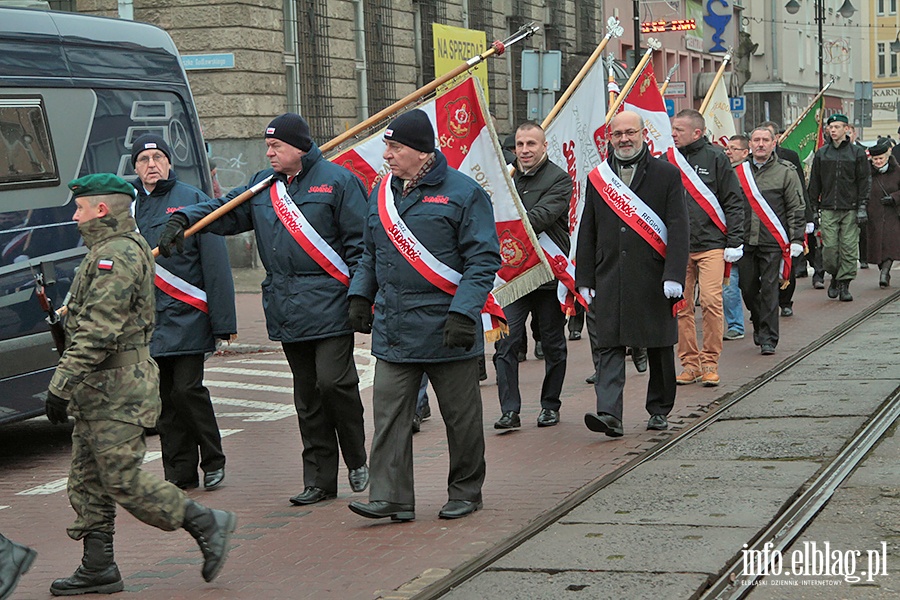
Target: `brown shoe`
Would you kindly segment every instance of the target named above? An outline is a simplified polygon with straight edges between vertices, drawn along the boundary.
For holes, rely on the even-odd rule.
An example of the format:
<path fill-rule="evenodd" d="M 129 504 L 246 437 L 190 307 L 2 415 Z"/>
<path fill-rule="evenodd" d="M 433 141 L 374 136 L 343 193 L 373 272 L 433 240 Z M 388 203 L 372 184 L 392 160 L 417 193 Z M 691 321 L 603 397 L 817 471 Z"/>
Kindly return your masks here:
<path fill-rule="evenodd" d="M 720 379 L 717 370 L 717 366 L 703 366 L 703 373 L 701 379 L 701 385 L 705 387 L 713 387 L 719 385 Z"/>
<path fill-rule="evenodd" d="M 691 369 L 684 369 L 680 375 L 676 376 L 676 383 L 679 385 L 686 385 L 695 383 L 701 381 L 702 377 L 702 373 Z"/>

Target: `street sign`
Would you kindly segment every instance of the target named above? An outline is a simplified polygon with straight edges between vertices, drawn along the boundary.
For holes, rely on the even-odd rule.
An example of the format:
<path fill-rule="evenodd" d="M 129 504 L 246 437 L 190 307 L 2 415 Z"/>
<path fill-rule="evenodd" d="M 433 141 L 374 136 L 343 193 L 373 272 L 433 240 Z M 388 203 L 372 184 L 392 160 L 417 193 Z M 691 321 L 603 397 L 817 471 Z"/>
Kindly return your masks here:
<path fill-rule="evenodd" d="M 729 98 L 730 104 L 730 108 L 732 112 L 738 112 L 743 114 L 745 111 L 745 96 L 738 96 Z"/>
<path fill-rule="evenodd" d="M 675 114 L 675 103 L 673 99 L 668 98 L 664 98 L 667 115 L 672 118 Z"/>
<path fill-rule="evenodd" d="M 669 97 L 686 97 L 686 82 L 682 81 L 670 81 L 666 89 L 664 96 Z"/>
<path fill-rule="evenodd" d="M 231 69 L 235 67 L 234 53 L 224 53 L 220 54 L 183 55 L 181 55 L 184 70 L 202 70 Z"/>

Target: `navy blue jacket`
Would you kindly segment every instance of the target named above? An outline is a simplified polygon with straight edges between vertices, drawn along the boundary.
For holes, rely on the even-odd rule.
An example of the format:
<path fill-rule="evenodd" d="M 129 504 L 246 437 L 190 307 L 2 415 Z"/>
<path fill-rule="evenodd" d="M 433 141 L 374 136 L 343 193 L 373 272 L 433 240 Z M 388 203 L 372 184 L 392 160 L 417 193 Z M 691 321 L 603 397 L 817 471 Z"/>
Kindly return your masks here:
<path fill-rule="evenodd" d="M 501 263 L 498 240 L 491 202 L 485 191 L 472 179 L 449 166 L 443 154 L 436 152 L 436 163 L 407 197 L 401 198 L 402 181 L 396 178 L 391 181 L 398 212 L 410 229 L 439 261 L 463 274 L 455 296 L 451 296 L 430 283 L 409 264 L 389 239 L 379 218 L 376 186 L 370 198 L 365 231 L 365 251 L 351 284 L 349 294 L 364 297 L 375 305 L 372 341 L 372 355 L 390 362 L 441 362 L 471 358 L 482 355 L 484 343 L 480 314 Z M 461 313 L 476 323 L 476 342 L 471 350 L 443 346 L 443 333 L 449 312 Z"/>
<path fill-rule="evenodd" d="M 263 303 L 269 339 L 291 343 L 353 334 L 349 319 L 349 305 L 346 286 L 327 273 L 298 243 L 280 221 L 273 208 L 269 187 L 208 226 L 204 231 L 228 235 L 254 230 L 261 259 L 266 271 L 266 277 L 262 283 Z M 325 160 L 317 146 L 313 145 L 309 152 L 302 157 L 302 171 L 288 186 L 285 174 L 275 174 L 286 186 L 291 197 L 310 224 L 349 267 L 352 276 L 362 252 L 362 231 L 366 210 L 366 195 L 362 182 L 348 170 Z M 274 172 L 268 169 L 255 174 L 247 186 L 234 189 L 225 197 L 180 211 L 193 223 Z"/>
<path fill-rule="evenodd" d="M 209 314 L 175 298 L 156 288 L 156 325 L 150 344 L 151 355 L 155 357 L 199 354 L 214 351 L 216 337 L 225 338 L 237 332 L 233 281 L 224 239 L 217 235 L 203 234 L 186 238 L 183 253 L 173 254 L 170 258 L 158 257 L 157 263 L 170 272 L 207 293 Z M 159 181 L 148 197 L 139 180 L 133 182 L 139 193 L 135 205 L 135 219 L 141 234 L 151 247 L 155 247 L 171 214 L 182 208 L 208 202 L 209 198 L 200 190 L 178 180 L 173 169 L 168 179 Z"/>

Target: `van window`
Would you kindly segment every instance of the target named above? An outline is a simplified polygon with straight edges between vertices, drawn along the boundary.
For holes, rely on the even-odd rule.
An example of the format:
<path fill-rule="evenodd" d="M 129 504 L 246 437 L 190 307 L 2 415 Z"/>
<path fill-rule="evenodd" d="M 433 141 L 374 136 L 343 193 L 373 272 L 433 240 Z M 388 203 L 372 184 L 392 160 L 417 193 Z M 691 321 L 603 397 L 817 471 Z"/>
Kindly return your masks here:
<path fill-rule="evenodd" d="M 47 122 L 46 112 L 42 97 L 8 97 L 0 98 L 0 165 L 0 189 L 11 189 L 53 186 L 59 183 L 59 173 Z"/>

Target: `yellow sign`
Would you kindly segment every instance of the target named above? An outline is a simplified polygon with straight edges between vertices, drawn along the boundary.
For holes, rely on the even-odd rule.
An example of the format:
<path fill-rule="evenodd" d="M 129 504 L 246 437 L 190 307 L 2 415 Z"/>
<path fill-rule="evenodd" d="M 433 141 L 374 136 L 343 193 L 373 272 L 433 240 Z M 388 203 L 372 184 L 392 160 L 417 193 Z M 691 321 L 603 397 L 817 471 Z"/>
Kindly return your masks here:
<path fill-rule="evenodd" d="M 486 50 L 486 34 L 482 31 L 478 31 L 440 24 L 433 22 L 432 27 L 433 33 L 435 78 L 448 73 L 469 59 L 482 53 Z M 486 101 L 489 101 L 487 62 L 482 62 L 469 71 L 480 80 Z"/>

